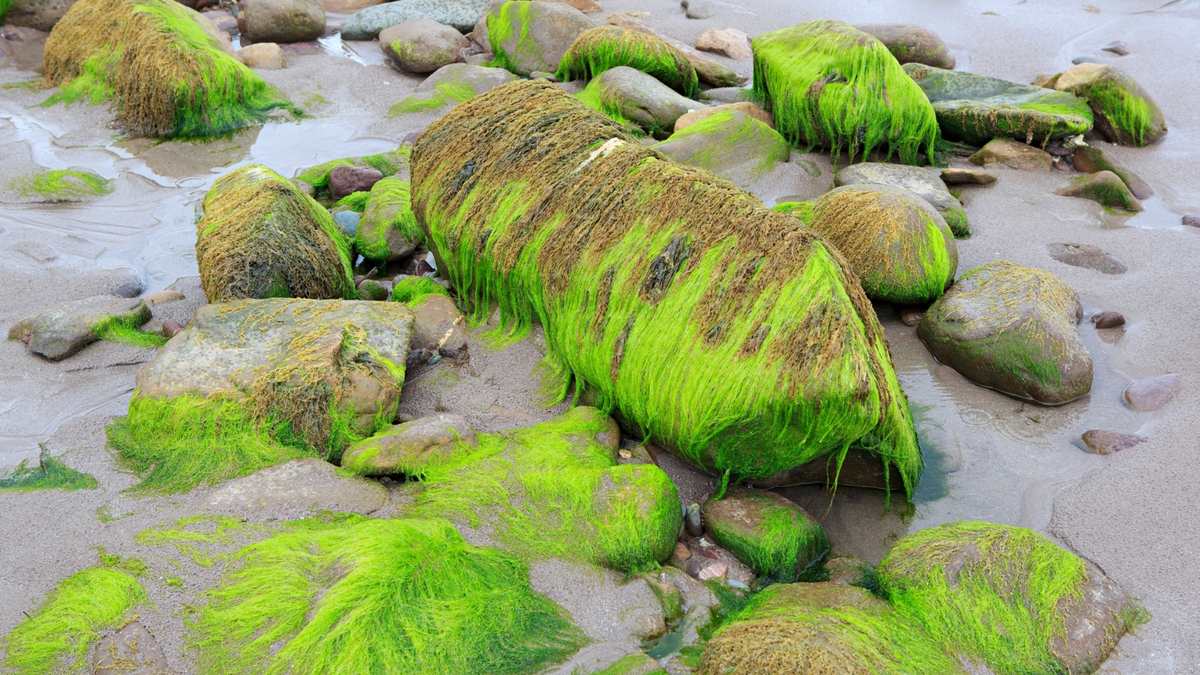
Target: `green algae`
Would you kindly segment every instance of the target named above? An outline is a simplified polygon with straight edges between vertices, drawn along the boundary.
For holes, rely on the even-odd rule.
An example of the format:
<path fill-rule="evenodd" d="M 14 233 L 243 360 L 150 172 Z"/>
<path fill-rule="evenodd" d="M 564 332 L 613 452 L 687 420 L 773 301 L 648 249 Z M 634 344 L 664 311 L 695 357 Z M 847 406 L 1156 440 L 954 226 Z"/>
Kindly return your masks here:
<path fill-rule="evenodd" d="M 486 17 L 487 35 L 494 59 L 483 65 L 502 68 L 520 76 L 528 77 L 531 73 L 518 68 L 517 54 L 536 57 L 540 62 L 543 51 L 537 41 L 530 36 L 530 29 L 532 8 L 529 2 L 506 2 L 488 12 Z M 510 55 L 503 45 L 514 37 L 513 26 L 514 22 L 520 26 L 517 36 L 517 41 Z"/>
<path fill-rule="evenodd" d="M 1091 174 L 1077 177 L 1072 179 L 1070 185 L 1059 192 L 1061 194 L 1066 191 L 1077 192 L 1079 196 L 1087 198 L 1097 202 L 1109 213 L 1122 213 L 1129 215 L 1143 209 L 1142 205 L 1132 193 L 1120 176 L 1110 170 L 1111 180 L 1097 180 L 1097 174 Z"/>
<path fill-rule="evenodd" d="M 0 478 L 0 491 L 17 491 L 24 492 L 38 490 L 60 489 L 70 491 L 82 489 L 96 489 L 100 486 L 93 476 L 73 469 L 55 457 L 44 455 L 40 461 L 40 466 L 34 467 L 27 466 L 27 461 L 23 461 L 8 475 Z"/>
<path fill-rule="evenodd" d="M 22 197 L 52 202 L 76 202 L 113 193 L 113 181 L 105 179 L 90 171 L 65 170 L 54 170 L 25 175 L 11 182 L 8 187 Z"/>
<path fill-rule="evenodd" d="M 13 3 L 13 0 L 0 0 L 0 25 L 4 25 L 4 19 L 7 12 L 11 7 Z"/>
<path fill-rule="evenodd" d="M 158 332 L 145 332 L 141 330 L 142 320 L 141 316 L 130 317 L 110 316 L 91 327 L 91 331 L 98 339 L 141 348 L 156 349 L 166 344 L 167 338 Z"/>
<path fill-rule="evenodd" d="M 345 207 L 350 210 L 360 214 L 364 213 L 369 194 L 369 191 L 356 191 L 342 198 L 335 203 L 331 208 Z"/>
<path fill-rule="evenodd" d="M 665 136 L 672 130 L 654 126 L 648 129 L 644 129 L 636 122 L 624 117 L 621 98 L 611 90 L 604 87 L 601 79 L 592 79 L 583 90 L 576 94 L 575 98 L 590 108 L 607 116 L 622 127 L 624 132 L 636 138 L 647 136 Z"/>
<path fill-rule="evenodd" d="M 388 109 L 387 117 L 392 118 L 402 115 L 416 113 L 437 111 L 451 103 L 461 103 L 476 95 L 474 88 L 469 84 L 465 82 L 443 81 L 434 86 L 433 92 L 412 94 Z"/>
<path fill-rule="evenodd" d="M 328 197 L 329 171 L 338 166 L 367 166 L 380 171 L 386 177 L 408 174 L 412 145 L 404 144 L 394 151 L 358 157 L 341 158 L 327 161 L 307 169 L 297 174 L 296 179 L 311 185 L 319 197 Z"/>
<path fill-rule="evenodd" d="M 816 203 L 815 201 L 803 201 L 799 202 L 781 202 L 772 207 L 772 210 L 781 213 L 789 214 L 797 218 L 802 222 L 807 223 L 810 218 Z"/>
<path fill-rule="evenodd" d="M 429 295 L 440 295 L 449 297 L 449 293 L 446 288 L 432 279 L 418 276 L 407 276 L 394 283 L 390 301 L 412 304 Z"/>
<path fill-rule="evenodd" d="M 294 531 L 281 533 L 240 550 L 218 588 L 205 594 L 206 603 L 188 621 L 186 644 L 198 654 L 200 670 L 213 675 L 247 673 L 409 673 L 457 675 L 517 674 L 537 671 L 570 655 L 587 641 L 561 608 L 529 589 L 528 569 L 519 560 L 498 551 L 468 545 L 446 520 L 377 520 L 353 517 L 330 522 L 321 520 L 291 524 Z"/>
<path fill-rule="evenodd" d="M 394 177 L 385 177 L 373 186 L 366 200 L 363 216 L 355 233 L 355 248 L 359 254 L 368 259 L 378 261 L 388 261 L 391 252 L 388 243 L 389 233 L 393 236 L 398 233 L 407 243 L 414 245 L 424 242 L 425 237 L 413 214 L 411 204 L 411 190 L 409 181 Z"/>
<path fill-rule="evenodd" d="M 137 543 L 149 546 L 171 545 L 181 555 L 202 567 L 208 568 L 219 562 L 226 562 L 233 552 L 232 548 L 247 544 L 249 539 L 266 531 L 264 526 L 249 523 L 238 518 L 218 516 L 195 516 L 182 519 L 171 525 L 156 526 L 138 533 L 134 538 Z"/>
<path fill-rule="evenodd" d="M 726 110 L 715 114 L 675 132 L 664 141 L 651 147 L 666 152 L 662 146 L 671 143 L 685 143 L 690 139 L 700 140 L 699 137 L 712 137 L 705 148 L 686 157 L 678 152 L 668 152 L 676 161 L 701 167 L 715 172 L 743 157 L 747 148 L 762 158 L 751 168 L 754 176 L 761 176 L 770 171 L 778 162 L 786 162 L 790 156 L 791 148 L 783 137 L 768 125 L 740 111 Z"/>
<path fill-rule="evenodd" d="M 732 526 L 723 519 L 706 520 L 706 525 L 721 546 L 730 551 L 740 561 L 749 566 L 763 583 L 794 582 L 824 557 L 830 548 L 827 536 L 822 526 L 796 506 L 782 504 L 772 495 L 753 493 L 741 493 L 736 499 L 752 502 L 759 518 L 752 533 L 746 532 L 743 528 Z"/>
<path fill-rule="evenodd" d="M 556 77 L 563 82 L 579 79 L 588 80 L 613 67 L 626 66 L 645 72 L 684 95 L 695 99 L 700 93 L 696 72 L 682 52 L 656 36 L 611 25 L 605 25 L 588 30 L 579 35 L 560 61 Z"/>
<path fill-rule="evenodd" d="M 666 675 L 667 671 L 663 670 L 655 660 L 643 652 L 636 652 L 623 657 L 601 670 L 591 673 L 591 675 Z M 583 673 L 580 669 L 575 673 Z"/>
<path fill-rule="evenodd" d="M 795 147 L 825 147 L 832 150 L 835 161 L 844 150 L 852 161 L 879 149 L 907 164 L 917 164 L 919 152 L 931 158 L 939 134 L 936 115 L 925 94 L 905 73 L 883 43 L 843 22 L 816 20 L 756 37 L 752 42 L 754 75 L 751 99 L 771 112 L 778 131 Z"/>
<path fill-rule="evenodd" d="M 1154 132 L 1152 105 L 1144 98 L 1115 82 L 1102 82 L 1087 89 L 1086 94 L 1089 103 L 1099 114 L 1104 116 L 1111 127 L 1132 139 L 1132 144 L 1141 147 L 1148 143 L 1147 138 Z"/>

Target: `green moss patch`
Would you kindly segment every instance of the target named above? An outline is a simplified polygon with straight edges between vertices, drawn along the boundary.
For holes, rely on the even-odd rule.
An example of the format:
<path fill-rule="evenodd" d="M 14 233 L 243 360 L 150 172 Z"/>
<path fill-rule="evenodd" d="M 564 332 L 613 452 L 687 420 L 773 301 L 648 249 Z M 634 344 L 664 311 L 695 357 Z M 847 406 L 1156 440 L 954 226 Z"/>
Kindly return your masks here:
<path fill-rule="evenodd" d="M 611 25 L 606 25 L 587 30 L 578 36 L 560 62 L 556 77 L 563 82 L 579 79 L 588 80 L 609 69 L 618 66 L 628 66 L 651 75 L 682 94 L 694 98 L 700 93 L 696 72 L 682 52 L 656 36 Z"/>
<path fill-rule="evenodd" d="M 56 170 L 29 174 L 9 183 L 9 188 L 20 196 L 25 198 L 51 202 L 79 202 L 113 193 L 113 181 L 105 179 L 90 171 L 65 170 Z"/>
<path fill-rule="evenodd" d="M 791 148 L 783 137 L 768 125 L 740 111 L 726 110 L 713 115 L 673 133 L 667 140 L 652 147 L 679 162 L 702 167 L 720 175 L 738 167 L 748 167 L 754 175 L 760 176 L 773 169 L 777 163 L 786 162 L 790 156 Z"/>
<path fill-rule="evenodd" d="M 405 303 L 411 305 L 426 296 L 435 295 L 450 296 L 449 291 L 443 286 L 432 279 L 418 276 L 408 276 L 396 282 L 392 288 L 391 301 Z"/>
<path fill-rule="evenodd" d="M 387 116 L 391 118 L 407 114 L 438 111 L 450 103 L 460 103 L 469 99 L 476 95 L 475 89 L 469 84 L 465 82 L 444 81 L 436 84 L 432 92 L 424 92 L 411 95 L 389 108 Z"/>
<path fill-rule="evenodd" d="M 828 538 L 822 526 L 800 507 L 773 493 L 757 491 L 738 491 L 719 500 L 708 502 L 704 508 L 704 523 L 718 543 L 747 565 L 766 583 L 795 581 L 811 567 L 816 566 L 829 550 Z"/>
<path fill-rule="evenodd" d="M 409 246 L 424 242 L 424 233 L 416 222 L 411 206 L 410 181 L 394 177 L 387 177 L 375 183 L 366 199 L 363 217 L 355 233 L 354 243 L 356 251 L 365 258 L 377 261 L 388 261 L 394 251 L 389 244 L 389 239 L 399 235 Z"/>
<path fill-rule="evenodd" d="M 98 339 L 123 344 L 140 348 L 155 349 L 162 347 L 167 342 L 167 338 L 158 332 L 146 332 L 139 329 L 142 324 L 141 317 L 132 318 L 117 316 L 111 316 L 92 326 L 91 331 Z"/>
<path fill-rule="evenodd" d="M 803 201 L 799 202 L 781 202 L 772 207 L 772 210 L 781 213 L 789 214 L 806 223 L 809 219 L 815 205 L 815 201 Z"/>
<path fill-rule="evenodd" d="M 50 456 L 43 456 L 38 467 L 28 467 L 26 461 L 22 461 L 9 475 L 0 478 L 0 490 L 23 491 L 58 489 L 70 491 L 82 489 L 98 489 L 98 483 L 94 477 L 71 468 L 57 458 Z"/>

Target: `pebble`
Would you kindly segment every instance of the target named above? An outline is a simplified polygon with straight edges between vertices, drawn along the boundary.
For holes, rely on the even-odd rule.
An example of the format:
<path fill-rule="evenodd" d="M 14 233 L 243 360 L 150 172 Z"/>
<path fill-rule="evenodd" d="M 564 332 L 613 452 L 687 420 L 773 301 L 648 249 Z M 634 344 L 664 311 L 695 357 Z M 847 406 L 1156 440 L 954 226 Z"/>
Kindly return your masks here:
<path fill-rule="evenodd" d="M 995 183 L 997 179 L 996 175 L 988 172 L 973 169 L 953 168 L 948 168 L 941 171 L 940 176 L 943 182 L 948 185 L 968 184 L 981 185 L 987 185 Z"/>
<path fill-rule="evenodd" d="M 1200 215 L 1194 214 L 1187 214 L 1182 217 L 1182 224 L 1185 225 L 1200 228 Z"/>
<path fill-rule="evenodd" d="M 687 513 L 685 517 L 685 527 L 688 533 L 694 537 L 701 537 L 704 533 L 704 529 L 701 520 L 701 512 L 699 504 L 694 503 L 687 506 Z"/>
<path fill-rule="evenodd" d="M 1127 449 L 1146 441 L 1145 437 L 1110 429 L 1094 429 L 1083 433 L 1081 438 L 1093 453 L 1101 455 L 1109 455 L 1121 450 Z"/>
<path fill-rule="evenodd" d="M 681 0 L 681 5 L 685 10 L 685 15 L 688 19 L 699 20 L 710 18 L 717 13 L 717 8 L 715 4 L 709 0 Z"/>
<path fill-rule="evenodd" d="M 674 556 L 677 560 L 684 561 L 688 560 L 692 555 L 688 546 L 680 541 L 675 544 Z"/>
<path fill-rule="evenodd" d="M 1096 328 L 1101 329 L 1114 328 L 1124 325 L 1126 321 L 1122 314 L 1114 311 L 1106 311 L 1093 315 L 1090 320 L 1095 324 Z"/>
<path fill-rule="evenodd" d="M 167 289 L 146 296 L 142 299 L 148 304 L 154 305 L 186 299 L 184 294 L 176 290 Z"/>
<path fill-rule="evenodd" d="M 174 337 L 176 335 L 184 328 L 179 322 L 169 319 L 164 321 L 161 329 L 164 336 L 168 338 Z"/>
<path fill-rule="evenodd" d="M 434 269 L 426 260 L 422 259 L 415 262 L 414 267 L 414 276 L 433 276 Z"/>
<path fill-rule="evenodd" d="M 714 563 L 702 569 L 697 576 L 702 581 L 725 576 L 728 570 L 728 566 L 723 563 Z"/>
<path fill-rule="evenodd" d="M 1119 41 L 1115 41 L 1102 48 L 1102 50 L 1116 54 L 1120 56 L 1124 56 L 1130 53 L 1125 43 Z"/>
<path fill-rule="evenodd" d="M 1136 380 L 1127 387 L 1124 393 L 1124 400 L 1135 410 L 1146 412 L 1155 411 L 1163 407 L 1172 400 L 1179 390 L 1181 385 L 1179 377 L 1175 372 L 1167 374 Z"/>
<path fill-rule="evenodd" d="M 920 323 L 924 316 L 925 312 L 924 308 L 914 307 L 904 307 L 897 310 L 899 317 L 904 324 L 908 326 L 916 326 Z"/>

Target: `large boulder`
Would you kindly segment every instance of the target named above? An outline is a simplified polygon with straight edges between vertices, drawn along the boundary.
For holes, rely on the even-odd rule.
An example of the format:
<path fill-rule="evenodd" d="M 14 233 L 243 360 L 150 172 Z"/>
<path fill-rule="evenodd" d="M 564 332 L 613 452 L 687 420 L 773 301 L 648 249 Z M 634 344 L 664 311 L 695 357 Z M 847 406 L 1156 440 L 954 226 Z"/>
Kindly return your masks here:
<path fill-rule="evenodd" d="M 31 352 L 53 361 L 64 359 L 76 353 L 119 327 L 133 330 L 149 321 L 152 312 L 143 300 L 109 296 L 94 296 L 42 311 L 22 320 L 11 327 L 8 334 L 8 340 L 21 340 Z"/>
<path fill-rule="evenodd" d="M 451 63 L 437 70 L 418 86 L 411 95 L 395 105 L 389 111 L 389 117 L 406 113 L 439 111 L 447 105 L 452 106 L 500 85 L 518 78 L 506 69 L 455 63 Z"/>
<path fill-rule="evenodd" d="M 1084 63 L 1069 68 L 1059 76 L 1054 86 L 1059 91 L 1068 92 L 1086 100 L 1095 116 L 1095 124 L 1098 131 L 1112 142 L 1127 145 L 1143 146 L 1152 143 L 1162 137 L 1168 131 L 1161 109 L 1153 99 L 1132 77 L 1113 66 L 1090 63 Z"/>
<path fill-rule="evenodd" d="M 244 127 L 260 124 L 276 110 L 294 110 L 293 106 L 238 60 L 211 23 L 198 13 L 172 0 L 79 0 L 56 26 L 45 43 L 44 82 L 61 88 L 46 103 L 109 100 L 116 113 L 116 124 L 131 134 L 169 138 L 186 138 L 228 133 Z"/>
<path fill-rule="evenodd" d="M 414 219 L 411 207 L 409 181 L 389 176 L 379 181 L 371 188 L 362 217 L 354 234 L 355 250 L 365 258 L 375 261 L 386 262 L 398 260 L 412 253 L 416 245 L 424 241 L 424 236 Z"/>
<path fill-rule="evenodd" d="M 936 113 L 943 135 L 948 139 L 980 146 L 995 138 L 1011 138 L 1031 143 L 1086 133 L 1092 128 L 1092 116 L 1086 101 L 1071 94 L 970 73 L 948 70 L 911 62 L 903 68 L 926 94 Z"/>
<path fill-rule="evenodd" d="M 762 579 L 770 581 L 792 582 L 829 552 L 829 544 L 824 529 L 807 511 L 774 492 L 744 489 L 731 493 L 718 500 L 711 500 L 703 506 L 703 524 L 718 543 L 747 565 Z"/>
<path fill-rule="evenodd" d="M 937 299 L 954 279 L 958 261 L 958 251 L 953 234 L 940 214 L 917 195 L 892 185 L 863 183 L 836 188 L 818 199 L 806 222 L 811 229 L 820 234 L 838 250 L 858 277 L 867 295 L 874 299 L 907 304 L 924 304 Z"/>
<path fill-rule="evenodd" d="M 754 85 L 750 96 L 771 112 L 780 133 L 797 147 L 829 147 L 836 155 L 845 150 L 852 159 L 878 150 L 898 156 L 903 163 L 917 163 L 919 152 L 931 157 L 939 131 L 934 110 L 919 87 L 908 77 L 886 47 L 876 39 L 844 23 L 830 20 L 816 20 L 756 37 L 752 43 L 754 55 Z"/>
<path fill-rule="evenodd" d="M 610 119 L 591 110 L 548 82 L 526 81 L 506 84 L 456 107 L 424 130 L 413 152 L 413 208 L 445 276 L 470 314 L 486 320 L 492 301 L 499 304 L 501 326 L 519 337 L 538 318 L 546 333 L 548 373 L 564 394 L 569 380 L 655 444 L 670 449 L 714 474 L 750 479 L 768 476 L 862 442 L 881 463 L 897 465 L 909 490 L 917 481 L 920 459 L 907 402 L 897 382 L 884 337 L 870 303 L 838 255 L 791 216 L 766 209 L 758 199 L 703 170 L 680 165 L 640 143 Z"/>
<path fill-rule="evenodd" d="M 700 93 L 697 76 L 684 54 L 657 36 L 612 25 L 605 25 L 585 30 L 572 44 L 559 63 L 557 77 L 560 81 L 589 80 L 613 67 L 626 66 L 647 73 L 685 96 L 694 97 Z"/>
<path fill-rule="evenodd" d="M 1004 260 L 986 264 L 965 273 L 925 314 L 918 328 L 918 336 L 941 363 L 948 365 L 973 382 L 1019 398 L 1050 405 L 1065 403 L 1087 394 L 1092 384 L 1092 358 L 1081 341 L 1077 326 L 1083 315 L 1077 293 L 1052 273 Z"/>
<path fill-rule="evenodd" d="M 401 71 L 419 74 L 430 73 L 456 61 L 460 50 L 469 47 L 469 41 L 455 28 L 424 18 L 417 18 L 389 27 L 379 33 L 379 43 L 384 52 Z"/>
<path fill-rule="evenodd" d="M 727 176 L 740 169 L 746 168 L 753 174 L 761 174 L 770 171 L 777 163 L 788 161 L 791 150 L 785 139 L 767 124 L 738 110 L 730 109 L 706 118 L 672 134 L 667 140 L 652 147 L 678 162 L 702 167 L 718 175 Z"/>
<path fill-rule="evenodd" d="M 425 18 L 452 27 L 464 33 L 471 31 L 473 27 L 487 12 L 495 0 L 404 0 L 399 2 L 389 2 L 363 9 L 350 16 L 340 27 L 341 37 L 345 40 L 374 40 L 386 28 L 415 19 Z"/>
<path fill-rule="evenodd" d="M 682 96 L 655 78 L 638 70 L 624 66 L 618 66 L 605 71 L 591 81 L 578 98 L 592 108 L 608 115 L 617 121 L 636 126 L 646 133 L 660 139 L 668 138 L 677 120 L 686 113 L 703 108 L 704 104 Z"/>
<path fill-rule="evenodd" d="M 865 162 L 851 165 L 837 172 L 834 178 L 834 186 L 841 186 L 859 184 L 873 184 L 892 185 L 906 190 L 924 199 L 939 212 L 956 237 L 966 237 L 970 235 L 969 225 L 962 204 L 950 193 L 942 179 L 932 172 L 924 168 L 884 163 Z"/>
<path fill-rule="evenodd" d="M 487 36 L 494 56 L 493 63 L 518 75 L 527 76 L 534 72 L 556 72 L 564 55 L 579 36 L 593 27 L 592 22 L 580 11 L 567 4 L 551 2 L 533 2 L 515 1 L 493 5 L 487 16 Z"/>
<path fill-rule="evenodd" d="M 908 24 L 865 24 L 855 26 L 856 29 L 874 37 L 884 44 L 900 64 L 919 63 L 939 68 L 953 70 L 956 65 L 956 58 L 937 34 L 924 27 Z"/>
<path fill-rule="evenodd" d="M 254 42 L 273 42 L 279 44 L 285 44 L 315 40 L 324 33 L 326 20 L 325 11 L 317 0 L 244 0 L 243 6 L 237 17 L 240 32 Z"/>
<path fill-rule="evenodd" d="M 289 297 L 325 299 L 358 297 L 352 280 L 349 242 L 340 227 L 323 207 L 289 181 L 261 165 L 248 165 L 225 175 L 216 181 L 203 202 L 203 215 L 197 225 L 196 256 L 205 293 L 211 302 L 248 298 Z"/>

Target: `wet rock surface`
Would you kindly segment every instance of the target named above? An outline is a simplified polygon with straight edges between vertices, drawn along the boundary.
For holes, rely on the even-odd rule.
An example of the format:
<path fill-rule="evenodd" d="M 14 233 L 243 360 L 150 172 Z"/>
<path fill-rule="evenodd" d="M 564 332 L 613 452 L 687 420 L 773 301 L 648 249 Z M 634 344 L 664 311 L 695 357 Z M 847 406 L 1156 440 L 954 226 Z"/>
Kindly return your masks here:
<path fill-rule="evenodd" d="M 703 510 L 704 525 L 720 545 L 734 553 L 740 561 L 750 566 L 758 576 L 773 580 L 792 581 L 824 556 L 828 550 L 828 542 L 824 531 L 814 518 L 802 508 L 773 492 L 757 490 L 739 490 L 720 499 L 707 502 Z"/>
<path fill-rule="evenodd" d="M 69 357 L 100 338 L 97 334 L 97 328 L 106 323 L 118 323 L 137 328 L 151 319 L 151 311 L 143 300 L 106 296 L 96 296 L 68 303 L 59 307 L 40 312 L 13 325 L 8 332 L 8 339 L 22 341 L 31 352 L 52 360 L 59 360 Z"/>
<path fill-rule="evenodd" d="M 1106 274 L 1118 275 L 1128 271 L 1128 267 L 1118 258 L 1093 245 L 1087 244 L 1061 243 L 1054 243 L 1047 246 L 1050 255 L 1053 259 L 1068 265 L 1090 269 Z"/>
<path fill-rule="evenodd" d="M 368 514 L 383 508 L 388 502 L 388 490 L 377 482 L 345 476 L 333 465 L 325 460 L 310 458 L 293 460 L 260 470 L 247 476 L 235 479 L 221 486 L 205 499 L 201 508 L 208 512 L 231 513 L 268 514 L 273 517 L 303 516 L 323 511 Z"/>
<path fill-rule="evenodd" d="M 1139 379 L 1131 383 L 1124 392 L 1124 400 L 1131 407 L 1136 410 L 1147 412 L 1158 410 L 1168 404 L 1181 389 L 1181 379 L 1175 372 L 1162 375 Z"/>
<path fill-rule="evenodd" d="M 1123 211 L 1139 212 L 1145 209 L 1118 175 L 1110 171 L 1106 170 L 1073 179 L 1069 185 L 1055 192 L 1062 196 L 1091 199 L 1107 209 L 1115 209 Z"/>
<path fill-rule="evenodd" d="M 1096 129 L 1110 141 L 1124 145 L 1142 146 L 1155 142 L 1167 132 L 1167 126 L 1161 109 L 1155 100 L 1130 76 L 1114 66 L 1089 63 L 1083 63 L 1068 69 L 1061 74 L 1054 85 L 1057 90 L 1068 92 L 1087 100 L 1094 114 Z"/>
<path fill-rule="evenodd" d="M 690 112 L 704 108 L 703 104 L 683 96 L 650 75 L 626 66 L 619 66 L 605 71 L 590 82 L 587 89 L 595 91 L 600 100 L 620 111 L 621 115 L 657 138 L 668 138 L 678 119 Z"/>
<path fill-rule="evenodd" d="M 996 175 L 987 172 L 969 169 L 953 168 L 941 169 L 940 176 L 943 182 L 947 185 L 989 185 L 995 183 L 997 179 Z"/>
<path fill-rule="evenodd" d="M 103 637 L 97 643 L 93 653 L 92 675 L 167 675 L 172 672 L 166 657 L 152 634 L 140 622 L 134 621 L 118 630 L 115 634 Z"/>
<path fill-rule="evenodd" d="M 527 76 L 535 72 L 555 72 L 563 56 L 581 33 L 593 27 L 592 22 L 580 11 L 567 4 L 534 1 L 498 4 L 487 15 L 489 40 L 498 57 L 502 57 L 507 68 L 518 75 Z"/>
<path fill-rule="evenodd" d="M 1138 175 L 1098 147 L 1085 145 L 1075 148 L 1072 155 L 1072 163 L 1077 170 L 1086 173 L 1095 173 L 1103 171 L 1109 171 L 1117 175 L 1136 199 L 1146 199 L 1154 195 L 1154 190 Z"/>

